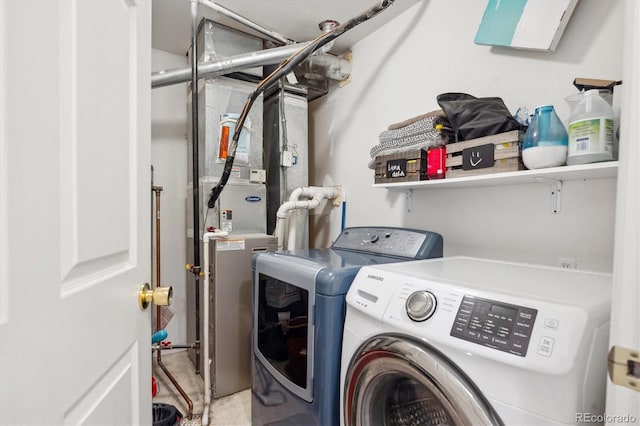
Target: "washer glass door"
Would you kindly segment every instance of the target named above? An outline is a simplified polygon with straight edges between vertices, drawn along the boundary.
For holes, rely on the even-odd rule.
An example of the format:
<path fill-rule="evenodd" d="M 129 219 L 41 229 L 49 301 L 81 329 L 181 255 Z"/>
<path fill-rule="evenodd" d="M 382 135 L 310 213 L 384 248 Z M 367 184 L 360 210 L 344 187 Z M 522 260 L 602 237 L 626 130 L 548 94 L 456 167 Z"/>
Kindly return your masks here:
<path fill-rule="evenodd" d="M 349 365 L 345 382 L 344 403 L 344 420 L 347 425 L 502 425 L 500 418 L 470 379 L 454 364 L 436 349 L 423 342 L 395 335 L 381 335 L 370 339 L 362 345 Z"/>

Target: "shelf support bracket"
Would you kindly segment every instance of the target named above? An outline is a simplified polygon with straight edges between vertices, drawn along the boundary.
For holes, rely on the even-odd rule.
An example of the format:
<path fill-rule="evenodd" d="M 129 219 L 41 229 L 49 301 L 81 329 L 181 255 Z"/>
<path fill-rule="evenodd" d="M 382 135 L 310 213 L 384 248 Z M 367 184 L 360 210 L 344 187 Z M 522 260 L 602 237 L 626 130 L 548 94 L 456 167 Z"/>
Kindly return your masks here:
<path fill-rule="evenodd" d="M 406 189 L 405 192 L 406 200 L 406 204 L 407 212 L 411 213 L 413 208 L 413 190 L 411 189 Z"/>
<path fill-rule="evenodd" d="M 549 184 L 551 194 L 551 210 L 552 214 L 559 214 L 561 210 L 561 197 L 563 182 L 560 180 L 537 176 L 539 177 L 534 177 L 534 180 L 539 183 Z"/>

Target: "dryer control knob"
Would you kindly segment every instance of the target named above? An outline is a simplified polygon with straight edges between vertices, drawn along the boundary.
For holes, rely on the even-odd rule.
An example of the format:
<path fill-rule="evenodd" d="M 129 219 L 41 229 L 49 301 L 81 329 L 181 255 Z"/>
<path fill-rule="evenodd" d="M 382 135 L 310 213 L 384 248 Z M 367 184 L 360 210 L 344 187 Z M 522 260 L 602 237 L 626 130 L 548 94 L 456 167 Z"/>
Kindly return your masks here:
<path fill-rule="evenodd" d="M 430 318 L 436 310 L 437 302 L 435 295 L 429 291 L 423 290 L 421 291 L 416 291 L 409 296 L 406 303 L 407 316 L 414 321 L 421 322 Z"/>
<path fill-rule="evenodd" d="M 364 240 L 369 243 L 375 243 L 379 240 L 379 236 L 376 234 L 371 234 L 367 240 Z"/>

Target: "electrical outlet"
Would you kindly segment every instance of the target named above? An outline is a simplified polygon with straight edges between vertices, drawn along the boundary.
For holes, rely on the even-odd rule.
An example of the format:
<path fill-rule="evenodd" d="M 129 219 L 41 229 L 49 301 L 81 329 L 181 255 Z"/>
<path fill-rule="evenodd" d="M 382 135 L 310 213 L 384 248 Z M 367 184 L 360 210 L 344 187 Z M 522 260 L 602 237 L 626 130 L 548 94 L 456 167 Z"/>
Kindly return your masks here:
<path fill-rule="evenodd" d="M 576 265 L 577 263 L 576 259 L 572 258 L 557 258 L 557 262 L 558 266 L 564 269 L 576 269 Z"/>

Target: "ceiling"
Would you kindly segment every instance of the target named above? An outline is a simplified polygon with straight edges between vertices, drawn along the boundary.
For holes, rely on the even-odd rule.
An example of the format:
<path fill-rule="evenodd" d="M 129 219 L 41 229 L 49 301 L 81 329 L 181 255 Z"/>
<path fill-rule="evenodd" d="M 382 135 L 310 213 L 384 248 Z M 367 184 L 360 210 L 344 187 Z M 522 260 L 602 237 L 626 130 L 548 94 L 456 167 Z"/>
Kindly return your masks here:
<path fill-rule="evenodd" d="M 316 37 L 320 32 L 318 24 L 327 19 L 335 20 L 341 23 L 360 14 L 375 4 L 375 0 L 217 0 L 216 3 L 268 29 L 299 42 L 307 41 Z M 187 52 L 191 37 L 190 0 L 153 0 L 152 11 L 152 47 L 183 56 Z M 359 25 L 336 39 L 331 52 L 339 55 L 349 50 L 352 45 L 420 1 L 421 0 L 397 0 L 389 8 L 373 18 Z M 203 5 L 198 5 L 198 21 L 203 17 L 254 35 L 258 35 L 245 27 Z"/>

